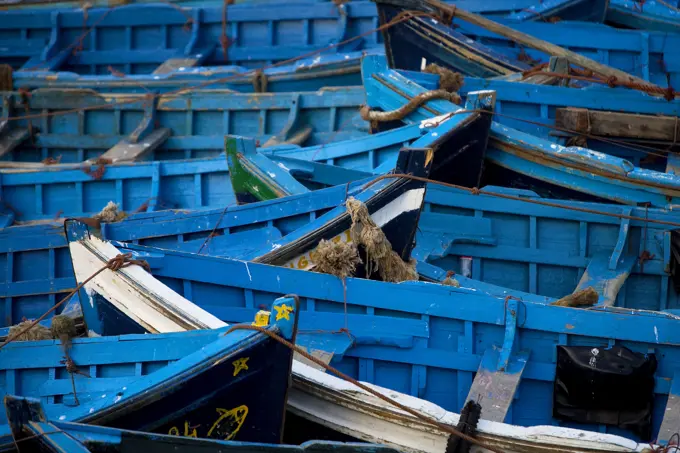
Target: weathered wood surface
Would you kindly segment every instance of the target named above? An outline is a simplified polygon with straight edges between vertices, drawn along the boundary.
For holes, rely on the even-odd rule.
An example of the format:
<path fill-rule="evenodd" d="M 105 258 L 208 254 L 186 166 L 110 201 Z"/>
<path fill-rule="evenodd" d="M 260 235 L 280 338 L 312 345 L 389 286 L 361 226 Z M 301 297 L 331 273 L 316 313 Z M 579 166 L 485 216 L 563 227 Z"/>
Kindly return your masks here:
<path fill-rule="evenodd" d="M 648 140 L 668 141 L 673 142 L 678 139 L 678 118 L 670 116 L 661 116 L 591 110 L 579 108 L 557 108 L 556 113 L 556 126 L 580 133 L 587 133 L 593 135 Z"/>

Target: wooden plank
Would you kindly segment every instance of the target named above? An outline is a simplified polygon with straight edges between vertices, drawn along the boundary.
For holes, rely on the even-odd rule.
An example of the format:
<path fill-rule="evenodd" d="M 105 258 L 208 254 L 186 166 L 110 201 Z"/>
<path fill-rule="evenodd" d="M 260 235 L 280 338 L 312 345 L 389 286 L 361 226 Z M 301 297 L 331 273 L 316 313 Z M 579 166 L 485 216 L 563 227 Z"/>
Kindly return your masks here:
<path fill-rule="evenodd" d="M 489 421 L 504 422 L 521 379 L 523 371 L 529 356 L 527 352 L 521 352 L 510 358 L 507 371 L 501 371 L 496 368 L 502 353 L 490 347 L 485 352 L 474 380 L 466 401 L 472 400 L 482 405 L 482 418 Z"/>
<path fill-rule="evenodd" d="M 598 254 L 592 258 L 585 271 L 574 292 L 574 294 L 591 286 L 599 295 L 598 306 L 614 306 L 618 293 L 625 282 L 637 261 L 637 257 L 632 255 L 625 255 L 617 261 L 617 265 L 615 269 L 610 269 L 609 266 L 611 256 L 607 254 Z"/>
<path fill-rule="evenodd" d="M 329 365 L 333 357 L 333 354 L 325 351 L 319 350 L 308 350 L 307 352 L 314 357 L 320 360 Z M 297 351 L 294 354 L 294 360 L 295 360 L 311 367 L 319 371 L 325 372 L 326 371 L 323 367 L 301 355 Z"/>
<path fill-rule="evenodd" d="M 181 69 L 194 67 L 202 64 L 213 51 L 212 49 L 206 49 L 203 51 L 196 52 L 191 55 L 184 55 L 173 57 L 168 59 L 153 71 L 153 75 L 158 75 L 171 73 Z"/>
<path fill-rule="evenodd" d="M 569 107 L 556 109 L 556 126 L 581 133 L 587 133 L 593 135 L 648 140 L 657 140 L 673 142 L 678 139 L 678 117 L 667 116 L 647 115 L 593 110 Z"/>
<path fill-rule="evenodd" d="M 438 0 L 424 0 L 430 7 L 442 12 L 446 12 L 451 18 L 459 18 L 505 37 L 517 43 L 546 53 L 552 56 L 565 57 L 572 63 L 606 77 L 615 77 L 619 80 L 635 82 L 648 86 L 660 87 L 649 82 L 622 71 L 600 63 L 577 53 L 539 39 L 488 19 L 455 6 L 448 5 Z M 381 0 L 381 3 L 391 3 L 396 0 Z"/>
<path fill-rule="evenodd" d="M 123 140 L 100 156 L 100 160 L 113 163 L 135 161 L 158 148 L 171 134 L 171 130 L 167 128 L 160 128 L 150 133 L 149 135 L 135 143 L 129 140 Z"/>

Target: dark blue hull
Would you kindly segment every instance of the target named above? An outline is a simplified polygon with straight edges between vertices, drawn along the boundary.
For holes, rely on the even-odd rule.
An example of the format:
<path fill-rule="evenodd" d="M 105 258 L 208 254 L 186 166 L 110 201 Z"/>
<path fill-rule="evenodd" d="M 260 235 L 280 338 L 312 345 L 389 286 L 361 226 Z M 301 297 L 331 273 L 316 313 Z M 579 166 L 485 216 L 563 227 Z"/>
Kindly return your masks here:
<path fill-rule="evenodd" d="M 71 376 L 58 361 L 62 354 L 59 342 L 35 342 L 13 343 L 2 349 L 0 371 L 6 376 L 16 376 L 12 381 L 4 380 L 3 393 L 38 398 L 47 405 L 48 415 L 56 419 L 127 429 L 182 436 L 271 443 L 281 443 L 293 353 L 289 349 L 264 334 L 241 331 L 225 334 L 227 328 L 222 329 L 168 334 L 75 340 L 69 354 L 82 374 L 73 373 L 73 387 Z M 8 424 L 0 423 L 0 451 L 13 450 Z M 291 337 L 292 328 L 275 331 L 285 337 Z M 28 353 L 37 359 L 30 365 L 24 362 Z M 293 324 L 296 316 L 291 316 L 288 322 Z M 34 377 L 43 377 L 38 385 Z"/>

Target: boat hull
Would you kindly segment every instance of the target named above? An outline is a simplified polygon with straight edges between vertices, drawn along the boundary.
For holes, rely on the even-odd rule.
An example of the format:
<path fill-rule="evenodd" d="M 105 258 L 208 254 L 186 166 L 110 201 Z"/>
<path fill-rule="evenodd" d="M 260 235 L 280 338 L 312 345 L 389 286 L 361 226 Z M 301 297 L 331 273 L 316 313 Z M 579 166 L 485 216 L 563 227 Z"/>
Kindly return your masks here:
<path fill-rule="evenodd" d="M 258 439 L 273 443 L 281 442 L 284 408 L 287 396 L 292 354 L 289 349 L 264 334 L 254 334 L 243 331 L 225 334 L 227 328 L 213 331 L 201 331 L 153 336 L 125 336 L 118 338 L 93 338 L 73 341 L 68 354 L 80 373 L 69 374 L 59 360 L 64 353 L 60 344 L 52 341 L 12 343 L 1 350 L 3 375 L 14 379 L 5 379 L 4 392 L 41 399 L 47 405 L 47 414 L 57 419 L 175 435 L 254 441 Z M 2 450 L 12 450 L 14 445 L 7 441 L 8 427 L 5 423 Z M 290 336 L 293 324 L 274 332 Z M 34 360 L 29 365 L 24 358 L 30 355 Z M 41 377 L 40 384 L 36 384 L 34 377 Z M 294 315 L 288 321 L 294 323 Z"/>

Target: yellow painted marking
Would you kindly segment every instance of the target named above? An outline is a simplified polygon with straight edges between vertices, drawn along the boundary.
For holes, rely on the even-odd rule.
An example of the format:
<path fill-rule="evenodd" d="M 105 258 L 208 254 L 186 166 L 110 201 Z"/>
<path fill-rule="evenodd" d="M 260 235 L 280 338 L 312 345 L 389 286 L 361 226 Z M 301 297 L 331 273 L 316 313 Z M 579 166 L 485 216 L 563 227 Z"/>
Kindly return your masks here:
<path fill-rule="evenodd" d="M 233 375 L 234 377 L 238 375 L 242 370 L 247 370 L 249 369 L 247 363 L 248 359 L 249 361 L 249 356 L 244 358 L 240 358 L 232 362 L 234 369 Z"/>
<path fill-rule="evenodd" d="M 289 320 L 290 320 L 290 316 L 289 315 L 293 312 L 293 308 L 292 306 L 288 306 L 285 304 L 283 304 L 279 306 L 275 305 L 274 308 L 277 312 L 274 320 L 278 321 L 282 319 Z"/>
<path fill-rule="evenodd" d="M 269 325 L 270 315 L 270 311 L 261 310 L 257 312 L 255 316 L 255 321 L 251 324 L 255 326 L 265 327 Z"/>
<path fill-rule="evenodd" d="M 225 440 L 230 440 L 234 438 L 243 424 L 248 414 L 248 406 L 242 405 L 238 407 L 227 411 L 226 409 L 218 408 L 216 410 L 220 415 L 208 431 L 207 437 L 212 437 L 215 433 L 215 438 L 219 438 Z"/>
<path fill-rule="evenodd" d="M 169 431 L 168 434 L 176 436 L 180 436 L 197 438 L 198 436 L 196 427 L 191 427 L 188 421 L 184 421 L 184 432 L 181 434 L 178 428 L 173 426 Z"/>
<path fill-rule="evenodd" d="M 432 149 L 428 149 L 426 152 L 426 155 L 425 166 L 426 168 L 431 161 L 432 161 L 434 152 L 433 151 Z"/>
<path fill-rule="evenodd" d="M 285 267 L 301 270 L 308 270 L 315 267 L 315 257 L 317 256 L 316 247 L 315 248 L 305 253 L 294 258 L 283 265 Z M 332 238 L 331 241 L 335 243 L 343 242 L 348 243 L 352 242 L 351 234 L 349 230 L 347 230 Z"/>

